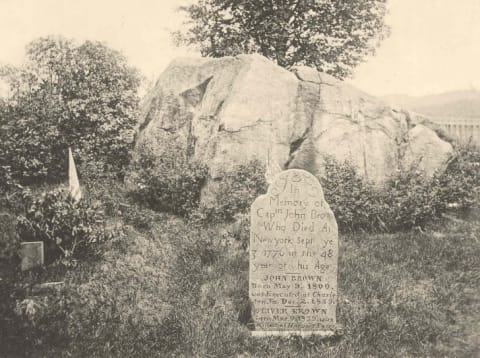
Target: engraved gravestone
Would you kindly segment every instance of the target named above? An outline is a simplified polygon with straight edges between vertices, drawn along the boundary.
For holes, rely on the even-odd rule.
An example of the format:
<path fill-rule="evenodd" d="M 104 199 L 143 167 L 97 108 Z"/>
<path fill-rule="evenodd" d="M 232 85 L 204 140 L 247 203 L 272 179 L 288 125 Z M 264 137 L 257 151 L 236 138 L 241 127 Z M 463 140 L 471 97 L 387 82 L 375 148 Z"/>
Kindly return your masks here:
<path fill-rule="evenodd" d="M 267 194 L 257 198 L 251 208 L 250 259 L 249 295 L 252 306 L 252 315 L 255 326 L 254 336 L 275 335 L 309 335 L 314 334 L 324 336 L 332 335 L 336 328 L 338 240 L 338 228 L 333 213 L 324 199 L 323 191 L 319 182 L 313 175 L 303 170 L 291 169 L 277 175 L 268 190 Z"/>

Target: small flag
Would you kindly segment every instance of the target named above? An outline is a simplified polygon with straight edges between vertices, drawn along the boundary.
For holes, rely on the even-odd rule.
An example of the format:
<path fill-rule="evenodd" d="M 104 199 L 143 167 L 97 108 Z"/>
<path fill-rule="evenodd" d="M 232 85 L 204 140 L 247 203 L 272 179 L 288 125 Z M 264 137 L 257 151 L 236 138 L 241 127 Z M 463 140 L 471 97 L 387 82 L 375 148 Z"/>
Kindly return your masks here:
<path fill-rule="evenodd" d="M 69 150 L 69 193 L 72 198 L 75 202 L 77 202 L 81 199 L 82 195 L 79 182 L 75 165 L 71 149 L 70 147 Z"/>

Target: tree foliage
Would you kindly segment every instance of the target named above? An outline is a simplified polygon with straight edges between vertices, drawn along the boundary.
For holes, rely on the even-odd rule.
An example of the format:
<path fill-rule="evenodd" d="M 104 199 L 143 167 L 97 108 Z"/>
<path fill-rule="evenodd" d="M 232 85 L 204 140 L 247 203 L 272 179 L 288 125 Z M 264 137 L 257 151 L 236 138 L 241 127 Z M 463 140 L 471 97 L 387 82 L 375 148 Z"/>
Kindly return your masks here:
<path fill-rule="evenodd" d="M 81 45 L 63 38 L 48 37 L 35 40 L 27 46 L 26 59 L 22 67 L 3 66 L 0 70 L 0 76 L 10 85 L 10 95 L 0 103 L 0 166 L 21 182 L 26 183 L 49 181 L 57 181 L 65 177 L 67 161 L 67 147 L 72 146 L 80 164 L 89 165 L 90 171 L 100 172 L 111 171 L 120 174 L 128 161 L 129 150 L 133 139 L 135 120 L 139 101 L 137 91 L 140 81 L 140 75 L 135 70 L 127 65 L 126 60 L 120 53 L 111 49 L 100 43 L 87 41 Z"/>
<path fill-rule="evenodd" d="M 203 56 L 218 57 L 243 53 L 259 53 L 275 61 L 279 65 L 287 68 L 296 65 L 307 65 L 340 78 L 350 75 L 353 68 L 361 62 L 367 55 L 372 54 L 379 43 L 388 33 L 388 28 L 384 21 L 386 10 L 386 0 L 271 0 L 267 1 L 247 0 L 199 0 L 195 4 L 179 8 L 189 17 L 187 30 L 174 33 L 177 44 L 197 45 Z"/>

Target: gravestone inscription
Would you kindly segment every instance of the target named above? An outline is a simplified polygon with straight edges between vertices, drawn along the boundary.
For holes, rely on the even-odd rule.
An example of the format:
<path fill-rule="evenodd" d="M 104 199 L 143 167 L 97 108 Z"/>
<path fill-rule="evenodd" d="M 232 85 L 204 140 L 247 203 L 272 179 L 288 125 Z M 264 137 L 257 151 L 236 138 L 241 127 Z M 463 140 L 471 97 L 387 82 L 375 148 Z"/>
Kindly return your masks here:
<path fill-rule="evenodd" d="M 319 182 L 312 174 L 303 170 L 291 169 L 280 173 L 275 177 L 266 194 L 257 198 L 251 208 L 250 257 L 249 293 L 255 327 L 254 336 L 275 335 L 332 335 L 336 328 L 338 245 L 338 228 L 333 213 L 324 199 L 323 191 Z"/>

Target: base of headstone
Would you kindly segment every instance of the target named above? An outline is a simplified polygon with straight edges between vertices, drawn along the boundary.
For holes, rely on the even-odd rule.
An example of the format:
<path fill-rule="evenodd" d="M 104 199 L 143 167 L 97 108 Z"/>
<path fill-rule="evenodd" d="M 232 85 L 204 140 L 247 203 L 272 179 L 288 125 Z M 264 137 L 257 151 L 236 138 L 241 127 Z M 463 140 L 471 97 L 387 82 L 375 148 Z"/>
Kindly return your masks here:
<path fill-rule="evenodd" d="M 252 331 L 252 336 L 255 337 L 272 337 L 270 336 L 284 337 L 299 336 L 304 338 L 312 336 L 327 337 L 331 337 L 335 335 L 335 331 Z"/>

